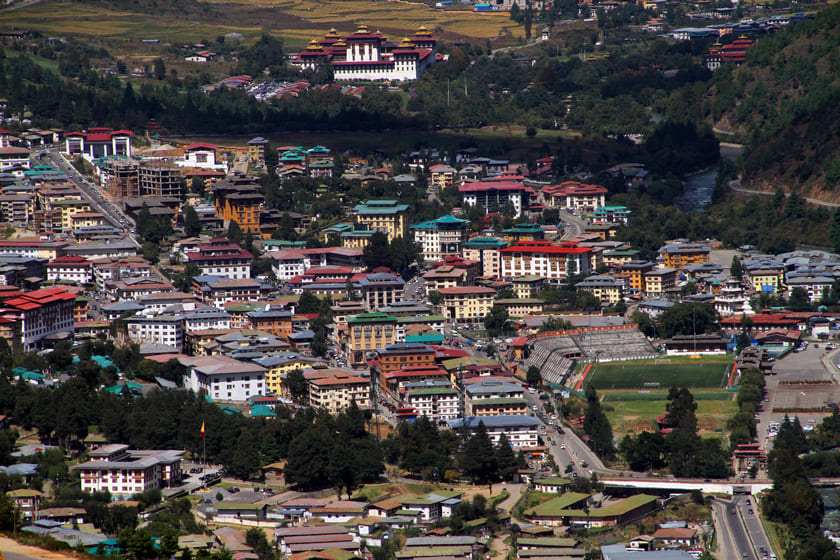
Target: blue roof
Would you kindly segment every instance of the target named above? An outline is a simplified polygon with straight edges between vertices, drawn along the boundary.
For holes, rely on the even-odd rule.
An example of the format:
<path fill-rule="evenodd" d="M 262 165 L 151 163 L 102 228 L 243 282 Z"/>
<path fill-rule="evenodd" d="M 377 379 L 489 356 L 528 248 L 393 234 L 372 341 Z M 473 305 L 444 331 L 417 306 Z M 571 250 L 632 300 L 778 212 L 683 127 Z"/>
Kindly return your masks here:
<path fill-rule="evenodd" d="M 436 219 L 414 224 L 411 229 L 420 229 L 435 230 L 442 226 L 465 226 L 468 222 L 468 220 L 461 219 L 449 214 L 447 214 Z"/>
<path fill-rule="evenodd" d="M 518 415 L 498 415 L 496 416 L 480 416 L 482 417 L 471 416 L 459 419 L 449 421 L 449 426 L 454 429 L 462 428 L 475 429 L 479 424 L 483 422 L 486 428 L 505 427 L 536 427 L 539 423 L 537 419 L 532 416 Z"/>
<path fill-rule="evenodd" d="M 259 405 L 252 405 L 250 409 L 251 415 L 253 417 L 276 417 L 277 415 L 273 408 L 266 405 L 257 404 Z"/>

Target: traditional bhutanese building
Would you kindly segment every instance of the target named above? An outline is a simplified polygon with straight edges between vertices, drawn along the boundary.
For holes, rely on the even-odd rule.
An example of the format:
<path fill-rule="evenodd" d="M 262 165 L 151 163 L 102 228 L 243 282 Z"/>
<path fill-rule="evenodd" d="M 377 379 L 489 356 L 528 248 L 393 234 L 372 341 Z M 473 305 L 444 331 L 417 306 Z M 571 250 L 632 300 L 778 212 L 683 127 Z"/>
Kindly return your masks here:
<path fill-rule="evenodd" d="M 237 223 L 244 234 L 260 234 L 260 208 L 265 199 L 259 191 L 259 187 L 256 183 L 250 182 L 244 184 L 232 181 L 226 181 L 217 184 L 213 188 L 214 203 L 217 215 L 221 217 L 225 223 L 233 222 Z"/>
<path fill-rule="evenodd" d="M 322 65 L 327 64 L 331 65 L 335 80 L 405 81 L 418 79 L 427 68 L 441 56 L 436 54 L 436 41 L 429 30 L 422 26 L 412 37 L 405 37 L 398 43 L 390 42 L 380 31 L 372 32 L 363 24 L 354 33 L 340 37 L 335 29 L 331 29 L 322 40 L 313 39 L 304 50 L 292 56 L 292 63 L 304 69 L 313 70 Z"/>

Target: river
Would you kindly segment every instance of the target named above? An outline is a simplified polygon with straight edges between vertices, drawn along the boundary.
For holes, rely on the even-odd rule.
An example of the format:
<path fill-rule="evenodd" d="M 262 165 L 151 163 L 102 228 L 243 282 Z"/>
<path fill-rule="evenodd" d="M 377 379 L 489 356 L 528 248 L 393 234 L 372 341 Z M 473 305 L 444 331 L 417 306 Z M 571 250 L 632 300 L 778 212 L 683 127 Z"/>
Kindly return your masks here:
<path fill-rule="evenodd" d="M 684 190 L 681 196 L 677 199 L 676 204 L 682 211 L 693 212 L 704 210 L 710 205 L 716 182 L 718 167 L 717 165 L 705 170 L 686 176 L 683 182 Z M 721 157 L 735 161 L 743 150 L 741 146 L 730 144 L 722 144 L 720 148 Z"/>

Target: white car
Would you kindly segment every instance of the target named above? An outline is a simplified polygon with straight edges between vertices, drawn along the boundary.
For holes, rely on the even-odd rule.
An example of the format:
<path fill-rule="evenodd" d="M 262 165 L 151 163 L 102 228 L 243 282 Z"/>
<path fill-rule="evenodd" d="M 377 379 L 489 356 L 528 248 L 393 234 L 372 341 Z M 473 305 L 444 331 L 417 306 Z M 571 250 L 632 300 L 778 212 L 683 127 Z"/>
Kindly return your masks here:
<path fill-rule="evenodd" d="M 561 443 L 560 445 L 560 449 L 563 450 L 567 449 L 566 448 L 566 444 L 565 443 Z"/>

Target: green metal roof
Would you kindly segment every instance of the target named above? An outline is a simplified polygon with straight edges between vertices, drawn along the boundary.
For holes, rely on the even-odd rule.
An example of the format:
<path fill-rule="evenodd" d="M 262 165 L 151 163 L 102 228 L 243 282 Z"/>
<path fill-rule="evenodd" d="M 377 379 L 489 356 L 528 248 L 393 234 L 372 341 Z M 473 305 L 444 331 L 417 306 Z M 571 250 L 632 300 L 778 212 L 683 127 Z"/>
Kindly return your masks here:
<path fill-rule="evenodd" d="M 476 237 L 465 242 L 465 247 L 472 248 L 501 248 L 507 246 L 508 243 L 500 239 L 492 237 Z"/>
<path fill-rule="evenodd" d="M 362 324 L 388 322 L 397 322 L 396 318 L 381 312 L 369 312 L 351 316 L 347 320 L 348 324 Z"/>

